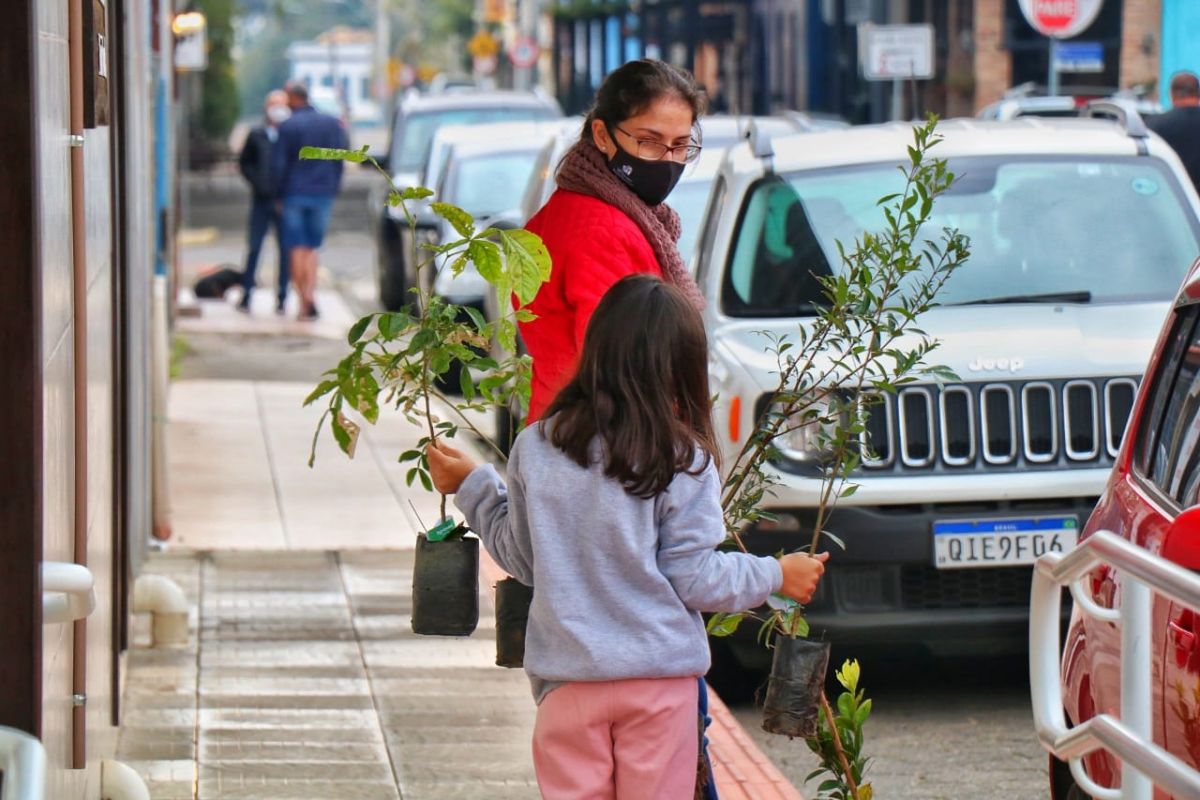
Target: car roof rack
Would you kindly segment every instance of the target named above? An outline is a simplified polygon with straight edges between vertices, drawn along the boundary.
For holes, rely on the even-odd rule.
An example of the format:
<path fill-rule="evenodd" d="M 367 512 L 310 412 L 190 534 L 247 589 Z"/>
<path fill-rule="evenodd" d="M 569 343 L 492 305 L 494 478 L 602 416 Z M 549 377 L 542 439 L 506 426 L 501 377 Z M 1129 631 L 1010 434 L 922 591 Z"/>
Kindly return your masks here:
<path fill-rule="evenodd" d="M 764 165 L 768 171 L 773 171 L 773 165 L 774 149 L 770 133 L 758 125 L 757 120 L 751 116 L 746 136 L 754 156 L 763 161 Z"/>
<path fill-rule="evenodd" d="M 1144 155 L 1148 153 L 1145 142 L 1149 135 L 1149 130 L 1144 120 L 1132 102 L 1123 102 L 1111 99 L 1089 101 L 1084 107 L 1082 116 L 1089 118 L 1109 119 L 1118 122 L 1129 137 L 1137 140 L 1139 154 Z"/>

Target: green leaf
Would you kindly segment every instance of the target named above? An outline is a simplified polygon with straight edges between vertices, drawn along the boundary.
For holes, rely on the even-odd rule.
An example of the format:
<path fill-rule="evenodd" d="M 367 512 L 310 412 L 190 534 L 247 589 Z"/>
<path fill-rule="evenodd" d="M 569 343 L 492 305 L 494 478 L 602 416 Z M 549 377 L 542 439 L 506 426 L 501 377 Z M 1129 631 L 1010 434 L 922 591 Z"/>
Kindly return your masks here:
<path fill-rule="evenodd" d="M 417 460 L 421 458 L 422 454 L 421 450 L 412 449 L 404 452 L 399 456 L 398 461 L 402 463 L 409 461 Z"/>
<path fill-rule="evenodd" d="M 451 204 L 442 202 L 434 202 L 429 206 L 433 211 L 451 223 L 460 236 L 468 238 L 474 235 L 475 231 L 474 219 L 468 212 Z"/>
<path fill-rule="evenodd" d="M 737 629 L 744 618 L 743 614 L 714 613 L 710 618 L 706 626 L 706 632 L 710 635 L 716 637 L 724 637 L 732 635 Z"/>
<path fill-rule="evenodd" d="M 316 400 L 332 391 L 338 387 L 339 382 L 335 380 L 326 380 L 319 383 L 314 389 L 306 398 L 303 403 L 304 406 L 308 406 Z"/>
<path fill-rule="evenodd" d="M 357 163 L 364 163 L 368 157 L 366 147 L 359 150 L 352 150 L 336 148 L 329 148 L 305 146 L 300 149 L 299 158 L 303 160 L 333 160 Z"/>
<path fill-rule="evenodd" d="M 461 274 L 469 260 L 469 255 L 465 252 L 463 252 L 454 259 L 449 265 L 449 269 L 452 275 L 456 277 Z"/>
<path fill-rule="evenodd" d="M 468 246 L 468 254 L 482 278 L 495 287 L 501 280 L 503 276 L 503 263 L 501 259 L 499 247 L 493 242 L 475 239 Z"/>
<path fill-rule="evenodd" d="M 400 192 L 400 198 L 405 201 L 418 200 L 424 199 L 433 196 L 434 192 L 428 188 L 416 186 L 418 187 L 408 187 Z"/>
<path fill-rule="evenodd" d="M 464 397 L 468 402 L 473 400 L 476 395 L 476 391 L 473 379 L 470 370 L 464 366 L 460 371 L 460 388 Z"/>
<path fill-rule="evenodd" d="M 550 277 L 550 258 L 544 244 L 536 235 L 524 230 L 499 231 L 510 278 L 513 284 L 513 289 L 521 305 L 528 305 L 536 296 L 542 284 Z"/>
<path fill-rule="evenodd" d="M 525 309 L 519 309 L 515 311 L 515 317 L 518 322 L 530 322 L 537 319 L 537 315 Z"/>
<path fill-rule="evenodd" d="M 419 470 L 418 475 L 419 479 L 426 491 L 433 491 L 433 485 L 429 474 L 423 470 Z"/>
<path fill-rule="evenodd" d="M 855 714 L 854 721 L 857 727 L 861 727 L 865 722 L 869 716 L 872 708 L 872 699 L 865 699 L 859 707 Z"/>
<path fill-rule="evenodd" d="M 352 346 L 357 343 L 373 320 L 374 314 L 361 317 L 350 329 L 347 336 L 348 344 Z"/>
<path fill-rule="evenodd" d="M 406 485 L 411 487 L 416 479 L 420 470 L 417 466 L 409 469 L 406 475 Z"/>
<path fill-rule="evenodd" d="M 503 319 L 499 321 L 497 329 L 497 339 L 501 347 L 506 351 L 512 353 L 516 353 L 516 341 L 517 331 L 516 326 L 510 319 Z"/>
<path fill-rule="evenodd" d="M 468 315 L 475 327 L 476 331 L 480 331 L 486 327 L 486 321 L 483 315 L 479 310 L 472 306 L 467 305 L 462 307 L 464 312 Z"/>

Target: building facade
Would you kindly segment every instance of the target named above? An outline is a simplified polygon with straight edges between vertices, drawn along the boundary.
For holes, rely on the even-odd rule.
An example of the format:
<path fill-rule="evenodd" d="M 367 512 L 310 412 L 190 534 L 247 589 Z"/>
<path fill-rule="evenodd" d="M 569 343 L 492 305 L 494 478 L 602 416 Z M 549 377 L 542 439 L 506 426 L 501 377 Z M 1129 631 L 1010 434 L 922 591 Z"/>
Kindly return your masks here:
<path fill-rule="evenodd" d="M 944 116 L 971 115 L 1016 86 L 1027 85 L 1031 91 L 1045 91 L 1049 76 L 1050 44 L 1023 19 L 1018 0 L 630 0 L 561 0 L 549 8 L 549 69 L 558 98 L 569 113 L 585 110 L 604 75 L 631 58 L 656 57 L 691 70 L 707 89 L 717 112 L 766 114 L 789 108 L 835 113 L 853 122 L 877 122 L 892 118 L 898 99 L 902 117 L 933 111 Z M 1063 92 L 1100 95 L 1119 90 L 1158 91 L 1160 70 L 1168 73 L 1200 59 L 1200 6 L 1192 0 L 1106 0 L 1094 23 L 1071 41 L 1093 47 L 1099 58 L 1059 77 Z M 929 23 L 934 30 L 934 78 L 905 85 L 894 97 L 891 82 L 865 80 L 860 65 L 860 29 L 864 24 L 914 24 Z"/>
<path fill-rule="evenodd" d="M 0 137 L 7 150 L 0 164 L 0 242 L 8 261 L 0 276 L 0 326 L 6 390 L 0 397 L 6 445 L 0 468 L 0 605 L 0 724 L 38 736 L 48 753 L 47 798 L 99 798 L 101 763 L 115 753 L 121 660 L 127 641 L 129 586 L 151 528 L 150 308 L 155 266 L 171 237 L 159 227 L 171 218 L 169 206 L 155 207 L 156 121 L 168 120 L 171 67 L 170 2 L 160 0 L 10 0 L 0 32 Z M 80 621 L 52 623 L 44 614 L 43 569 L 50 562 L 87 567 L 94 579 L 95 610 Z"/>
<path fill-rule="evenodd" d="M 375 67 L 375 35 L 370 31 L 336 27 L 311 41 L 295 42 L 288 47 L 287 54 L 290 64 L 290 79 L 304 84 L 309 88 L 310 98 L 321 110 L 332 111 L 352 122 L 374 123 L 381 120 L 381 109 L 373 97 L 372 84 Z M 321 108 L 322 103 L 329 103 L 327 107 Z"/>

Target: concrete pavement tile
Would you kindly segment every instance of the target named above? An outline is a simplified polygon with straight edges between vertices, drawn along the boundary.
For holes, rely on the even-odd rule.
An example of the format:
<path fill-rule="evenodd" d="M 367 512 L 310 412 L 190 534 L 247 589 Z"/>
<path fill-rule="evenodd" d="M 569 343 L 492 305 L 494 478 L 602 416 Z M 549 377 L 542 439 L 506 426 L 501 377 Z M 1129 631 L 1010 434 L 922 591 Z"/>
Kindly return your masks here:
<path fill-rule="evenodd" d="M 536 784 L 489 781 L 457 782 L 438 781 L 429 783 L 415 782 L 403 782 L 403 795 L 406 800 L 478 800 L 485 797 L 491 800 L 537 800 L 540 796 Z"/>
<path fill-rule="evenodd" d="M 207 736 L 200 753 L 200 760 L 205 763 L 256 762 L 276 762 L 367 763 L 388 764 L 388 753 L 382 742 L 362 743 L 348 743 L 339 739 L 332 742 L 318 742 L 303 740 L 287 742 L 275 742 L 247 741 L 239 739 L 216 741 Z"/>
<path fill-rule="evenodd" d="M 379 667 L 401 666 L 405 667 L 414 666 L 430 668 L 488 666 L 495 662 L 495 641 L 447 637 L 425 637 L 401 641 L 362 641 L 362 651 L 368 670 L 372 671 Z"/>
<path fill-rule="evenodd" d="M 270 695 L 226 694 L 202 692 L 200 698 L 200 709 L 271 709 L 281 708 L 301 710 L 326 709 L 373 709 L 373 700 L 369 694 L 280 694 Z"/>
<path fill-rule="evenodd" d="M 180 287 L 179 303 L 199 308 L 199 316 L 180 316 L 176 322 L 179 333 L 215 333 L 231 335 L 298 336 L 344 340 L 347 331 L 356 319 L 338 291 L 317 288 L 314 300 L 322 315 L 317 321 L 300 321 L 295 318 L 299 308 L 295 297 L 291 297 L 283 315 L 274 314 L 274 298 L 272 292 L 260 291 L 251 296 L 251 314 L 244 314 L 236 310 L 234 301 L 223 299 L 197 299 L 188 287 Z"/>
<path fill-rule="evenodd" d="M 328 743 L 350 745 L 363 745 L 382 746 L 382 735 L 378 726 L 357 728 L 339 727 L 323 727 L 305 724 L 294 724 L 269 727 L 204 727 L 202 746 L 233 744 L 250 747 L 274 744 L 298 747 Z"/>
<path fill-rule="evenodd" d="M 399 794 L 394 783 L 349 783 L 322 781 L 290 782 L 264 782 L 247 786 L 220 781 L 214 778 L 200 778 L 198 800 L 398 800 Z"/>
<path fill-rule="evenodd" d="M 303 708 L 264 708 L 240 707 L 236 708 L 205 708 L 200 710 L 198 717 L 202 741 L 206 730 L 213 728 L 252 730 L 270 729 L 275 727 L 296 729 L 309 726 L 320 729 L 376 729 L 378 725 L 374 709 L 352 708 L 325 708 L 321 709 Z"/>
<path fill-rule="evenodd" d="M 390 782 L 394 780 L 387 762 L 379 763 L 345 762 L 341 761 L 323 763 L 307 761 L 285 760 L 254 762 L 237 761 L 231 762 L 210 762 L 200 767 L 201 780 L 214 779 L 239 785 L 251 785 L 256 783 L 277 782 L 300 783 L 314 781 L 357 783 Z"/>

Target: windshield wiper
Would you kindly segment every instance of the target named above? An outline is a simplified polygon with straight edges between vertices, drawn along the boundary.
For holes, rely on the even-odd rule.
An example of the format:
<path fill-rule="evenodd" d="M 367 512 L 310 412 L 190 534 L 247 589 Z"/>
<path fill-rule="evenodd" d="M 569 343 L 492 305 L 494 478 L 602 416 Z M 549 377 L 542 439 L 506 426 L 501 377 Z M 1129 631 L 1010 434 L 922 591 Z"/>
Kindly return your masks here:
<path fill-rule="evenodd" d="M 1089 303 L 1092 298 L 1091 292 L 1086 290 L 1017 295 L 971 300 L 947 305 L 976 305 L 999 304 L 1044 303 Z"/>

